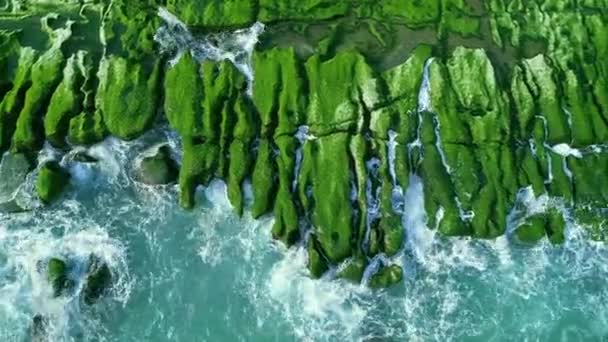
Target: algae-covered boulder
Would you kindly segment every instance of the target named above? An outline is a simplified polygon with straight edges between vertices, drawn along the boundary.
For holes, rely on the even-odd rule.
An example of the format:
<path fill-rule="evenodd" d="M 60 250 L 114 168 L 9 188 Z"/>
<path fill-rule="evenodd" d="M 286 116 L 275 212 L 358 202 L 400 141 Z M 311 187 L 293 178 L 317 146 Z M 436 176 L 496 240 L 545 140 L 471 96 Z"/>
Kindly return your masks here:
<path fill-rule="evenodd" d="M 151 151 L 151 155 L 144 156 L 143 158 L 136 162 L 135 171 L 135 179 L 140 182 L 145 184 L 154 185 L 168 184 L 177 181 L 179 172 L 179 168 L 175 162 L 171 157 L 171 152 L 169 146 L 163 145 L 156 148 L 155 151 Z"/>
<path fill-rule="evenodd" d="M 368 285 L 372 288 L 387 288 L 398 283 L 402 281 L 403 275 L 403 271 L 400 265 L 393 264 L 395 265 L 386 266 L 381 269 L 370 278 Z"/>
<path fill-rule="evenodd" d="M 545 232 L 546 218 L 544 214 L 538 214 L 527 218 L 525 222 L 517 228 L 515 232 L 518 241 L 525 243 L 535 243 L 541 240 L 546 235 Z"/>
<path fill-rule="evenodd" d="M 93 304 L 112 286 L 112 273 L 107 263 L 94 255 L 90 255 L 89 262 L 85 285 L 83 293 L 85 303 L 89 305 Z"/>
<path fill-rule="evenodd" d="M 57 258 L 51 258 L 47 264 L 47 278 L 53 289 L 53 293 L 54 297 L 58 297 L 64 294 L 69 289 L 71 281 L 68 277 L 68 267 L 65 261 L 61 259 Z"/>
<path fill-rule="evenodd" d="M 367 265 L 367 261 L 362 257 L 355 257 L 347 260 L 341 266 L 338 273 L 339 277 L 354 283 L 360 283 Z"/>
<path fill-rule="evenodd" d="M 36 191 L 41 201 L 48 204 L 57 198 L 63 191 L 68 184 L 70 176 L 68 172 L 61 167 L 57 161 L 49 161 L 40 168 L 36 184 Z"/>

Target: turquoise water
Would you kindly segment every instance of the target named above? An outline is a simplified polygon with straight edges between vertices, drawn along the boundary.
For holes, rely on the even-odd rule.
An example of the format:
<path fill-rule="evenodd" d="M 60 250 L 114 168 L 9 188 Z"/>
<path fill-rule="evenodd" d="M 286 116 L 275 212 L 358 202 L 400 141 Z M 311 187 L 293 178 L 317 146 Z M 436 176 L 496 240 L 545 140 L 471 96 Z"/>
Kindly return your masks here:
<path fill-rule="evenodd" d="M 94 166 L 71 162 L 68 155 L 63 158 L 73 177 L 68 196 L 58 203 L 44 209 L 31 197 L 33 173 L 20 190 L 21 200 L 34 210 L 19 214 L 0 214 L 0 341 L 27 341 L 32 316 L 37 313 L 50 317 L 49 341 L 438 341 L 457 340 L 480 341 L 597 341 L 608 340 L 608 250 L 604 245 L 590 242 L 576 223 L 569 224 L 566 245 L 556 248 L 546 242 L 534 247 L 517 246 L 506 236 L 493 241 L 475 241 L 467 239 L 442 239 L 424 225 L 422 182 L 414 175 L 405 195 L 406 211 L 403 219 L 408 241 L 397 258 L 405 267 L 405 282 L 382 292 L 332 279 L 331 273 L 317 282 L 306 277 L 306 251 L 298 246 L 288 250 L 270 239 L 271 216 L 255 221 L 247 214 L 241 219 L 232 214 L 222 182 L 216 181 L 198 192 L 200 206 L 188 213 L 177 206 L 177 187 L 150 187 L 135 183 L 130 177 L 130 167 L 138 154 L 158 142 L 169 141 L 176 152 L 180 145 L 173 135 L 159 130 L 128 144 L 111 138 L 87 151 L 101 161 Z M 100 302 L 89 308 L 76 297 L 52 299 L 47 281 L 37 271 L 36 262 L 59 254 L 75 263 L 73 278 L 82 280 L 85 261 L 92 251 L 110 263 L 116 280 L 112 291 Z M 542 205 L 555 200 L 525 198 L 526 206 Z M 47 147 L 41 154 L 40 159 L 59 154 Z"/>

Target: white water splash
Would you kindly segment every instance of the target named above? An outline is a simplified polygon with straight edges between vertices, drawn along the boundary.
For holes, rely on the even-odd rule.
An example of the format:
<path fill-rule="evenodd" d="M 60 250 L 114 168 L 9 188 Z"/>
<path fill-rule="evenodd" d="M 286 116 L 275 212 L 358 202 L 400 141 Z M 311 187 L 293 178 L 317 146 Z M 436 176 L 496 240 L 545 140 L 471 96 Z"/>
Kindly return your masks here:
<path fill-rule="evenodd" d="M 366 186 L 366 202 L 367 206 L 366 225 L 366 230 L 363 242 L 363 247 L 365 251 L 369 251 L 369 246 L 372 226 L 376 220 L 380 217 L 380 207 L 379 194 L 381 190 L 381 186 L 377 186 L 375 193 L 374 192 L 373 181 L 378 179 L 378 175 L 380 164 L 380 160 L 377 158 L 372 158 L 366 162 L 367 175 Z"/>
<path fill-rule="evenodd" d="M 294 171 L 294 178 L 292 184 L 292 192 L 296 193 L 298 182 L 299 176 L 301 168 L 301 164 L 303 156 L 302 151 L 304 144 L 308 141 L 317 139 L 314 135 L 310 134 L 310 130 L 308 126 L 304 125 L 299 127 L 294 137 L 297 139 L 299 144 L 296 151 L 296 157 Z"/>
<path fill-rule="evenodd" d="M 228 60 L 248 79 L 248 94 L 252 96 L 252 86 L 254 78 L 254 74 L 251 57 L 260 35 L 264 32 L 265 25 L 259 22 L 254 23 L 250 28 L 238 30 L 230 33 L 222 33 L 212 34 L 199 38 L 194 36 L 183 22 L 165 8 L 159 7 L 158 14 L 165 24 L 157 30 L 154 39 L 161 46 L 161 51 L 171 53 L 175 57 L 169 62 L 171 66 L 175 65 L 183 54 L 189 52 L 198 61 L 208 60 L 217 61 Z"/>
<path fill-rule="evenodd" d="M 579 159 L 583 157 L 582 153 L 580 150 L 573 148 L 570 145 L 563 143 L 559 144 L 557 144 L 549 147 L 553 152 L 560 155 L 564 157 L 569 157 L 571 156 Z"/>
<path fill-rule="evenodd" d="M 390 174 L 393 187 L 392 186 L 391 198 L 392 208 L 394 212 L 402 214 L 403 212 L 403 207 L 404 197 L 403 190 L 401 186 L 397 180 L 395 168 L 396 154 L 396 149 L 398 145 L 396 139 L 398 134 L 390 129 L 388 133 L 389 137 L 387 156 L 388 154 L 389 174 Z"/>

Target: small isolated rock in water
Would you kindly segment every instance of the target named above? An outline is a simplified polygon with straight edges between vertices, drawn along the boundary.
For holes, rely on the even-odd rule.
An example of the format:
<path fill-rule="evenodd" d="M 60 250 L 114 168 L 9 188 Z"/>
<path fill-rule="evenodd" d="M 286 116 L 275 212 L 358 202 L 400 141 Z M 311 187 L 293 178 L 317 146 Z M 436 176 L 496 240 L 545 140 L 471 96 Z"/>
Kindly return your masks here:
<path fill-rule="evenodd" d="M 70 286 L 70 282 L 67 276 L 68 271 L 67 264 L 62 260 L 58 258 L 52 258 L 48 261 L 47 268 L 47 278 L 53 288 L 54 297 L 58 297 L 65 293 Z"/>
<path fill-rule="evenodd" d="M 179 169 L 177 165 L 170 155 L 170 148 L 166 144 L 157 148 L 156 152 L 154 154 L 146 156 L 137 163 L 135 170 L 135 178 L 137 181 L 145 184 L 154 185 L 168 184 L 176 182 L 179 174 Z"/>
<path fill-rule="evenodd" d="M 68 183 L 70 177 L 69 173 L 60 166 L 58 162 L 54 161 L 50 161 L 43 165 L 40 169 L 36 184 L 37 194 L 41 201 L 48 204 L 58 197 L 63 191 Z"/>
<path fill-rule="evenodd" d="M 392 265 L 383 268 L 371 277 L 369 281 L 369 286 L 373 288 L 385 288 L 389 287 L 398 283 L 402 280 L 403 276 L 403 272 L 402 268 L 398 265 Z"/>
<path fill-rule="evenodd" d="M 111 285 L 112 281 L 112 274 L 107 264 L 98 257 L 93 255 L 91 255 L 89 259 L 89 265 L 86 282 L 84 290 L 84 300 L 86 304 L 90 305 L 100 298 Z"/>
<path fill-rule="evenodd" d="M 48 319 L 40 314 L 36 314 L 32 319 L 32 323 L 30 329 L 30 342 L 41 342 L 48 341 L 47 334 L 48 323 Z"/>
<path fill-rule="evenodd" d="M 24 210 L 15 202 L 15 194 L 20 185 L 24 182 L 26 177 L 32 166 L 30 162 L 24 154 L 16 154 L 6 153 L 2 158 L 0 165 L 0 212 L 18 212 Z"/>

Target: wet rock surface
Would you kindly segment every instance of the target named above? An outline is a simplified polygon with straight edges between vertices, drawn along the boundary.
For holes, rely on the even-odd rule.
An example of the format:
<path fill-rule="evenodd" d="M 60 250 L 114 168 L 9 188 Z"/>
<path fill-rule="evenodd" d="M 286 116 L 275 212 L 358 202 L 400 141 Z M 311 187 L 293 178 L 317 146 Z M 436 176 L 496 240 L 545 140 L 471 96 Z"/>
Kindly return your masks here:
<path fill-rule="evenodd" d="M 142 155 L 140 160 L 136 161 L 134 173 L 136 180 L 142 183 L 150 185 L 159 185 L 168 184 L 176 182 L 178 178 L 179 168 L 175 161 L 171 157 L 171 153 L 170 149 L 167 145 L 163 145 L 152 150 L 146 152 Z"/>

